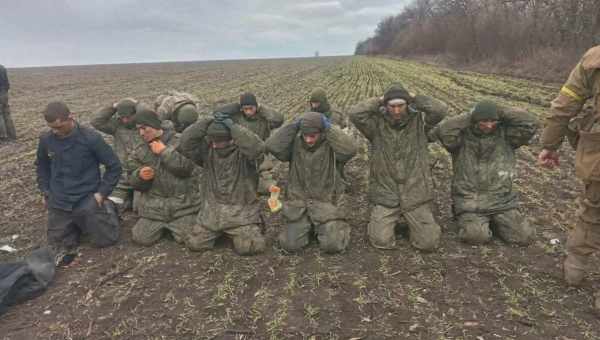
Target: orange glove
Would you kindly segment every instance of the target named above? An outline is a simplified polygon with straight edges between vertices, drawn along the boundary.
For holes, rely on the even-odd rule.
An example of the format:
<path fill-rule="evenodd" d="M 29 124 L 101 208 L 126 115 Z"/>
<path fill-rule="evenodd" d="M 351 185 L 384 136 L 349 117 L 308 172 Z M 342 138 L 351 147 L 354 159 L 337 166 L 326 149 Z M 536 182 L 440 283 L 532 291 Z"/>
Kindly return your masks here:
<path fill-rule="evenodd" d="M 158 140 L 154 141 L 149 143 L 150 148 L 153 153 L 158 155 L 162 153 L 166 148 L 166 146 L 162 141 Z"/>
<path fill-rule="evenodd" d="M 151 167 L 145 166 L 146 167 L 142 167 L 139 172 L 139 177 L 143 180 L 144 180 L 148 181 L 153 179 L 155 174 L 154 175 L 154 171 Z"/>

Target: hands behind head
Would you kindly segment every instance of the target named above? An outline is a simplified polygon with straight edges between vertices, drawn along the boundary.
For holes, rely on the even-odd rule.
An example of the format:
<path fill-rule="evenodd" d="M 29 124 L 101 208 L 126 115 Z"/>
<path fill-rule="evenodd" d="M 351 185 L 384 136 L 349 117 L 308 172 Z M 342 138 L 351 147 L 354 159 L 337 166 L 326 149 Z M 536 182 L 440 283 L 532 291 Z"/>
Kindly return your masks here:
<path fill-rule="evenodd" d="M 219 123 L 223 124 L 229 128 L 234 124 L 233 120 L 230 118 L 230 114 L 225 112 L 215 112 L 214 115 L 214 121 Z"/>

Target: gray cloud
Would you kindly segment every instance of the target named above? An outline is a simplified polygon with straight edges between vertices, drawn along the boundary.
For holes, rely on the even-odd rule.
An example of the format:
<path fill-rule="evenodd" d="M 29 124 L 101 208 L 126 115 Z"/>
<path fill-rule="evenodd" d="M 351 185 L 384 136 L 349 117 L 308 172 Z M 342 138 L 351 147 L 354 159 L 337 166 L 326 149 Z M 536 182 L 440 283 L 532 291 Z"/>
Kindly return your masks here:
<path fill-rule="evenodd" d="M 5 0 L 0 2 L 0 30 L 3 36 L 0 46 L 0 63 L 10 67 L 37 65 L 53 65 L 188 60 L 307 56 L 318 50 L 324 55 L 352 54 L 357 41 L 371 34 L 382 17 L 397 14 L 407 1 L 377 0 L 370 1 L 350 0 L 307 0 L 284 3 L 272 0 L 261 0 L 208 2 L 193 0 L 164 1 L 156 0 L 52 0 Z"/>

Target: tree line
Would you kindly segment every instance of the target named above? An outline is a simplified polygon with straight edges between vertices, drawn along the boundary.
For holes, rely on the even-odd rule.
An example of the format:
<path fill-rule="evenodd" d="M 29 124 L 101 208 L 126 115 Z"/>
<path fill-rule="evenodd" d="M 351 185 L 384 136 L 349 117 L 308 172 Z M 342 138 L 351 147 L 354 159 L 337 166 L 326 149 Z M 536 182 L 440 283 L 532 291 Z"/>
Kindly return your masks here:
<path fill-rule="evenodd" d="M 373 36 L 356 44 L 355 55 L 374 55 L 383 54 L 407 57 L 423 55 L 442 55 L 451 57 L 455 61 L 461 63 L 474 63 L 487 60 L 508 64 L 528 59 L 532 62 L 547 63 L 570 62 L 588 48 L 600 43 L 600 1 L 596 0 L 413 0 L 400 14 L 384 18 L 378 25 Z M 539 70 L 547 70 L 548 64 Z M 573 65 L 561 66 L 567 68 Z"/>

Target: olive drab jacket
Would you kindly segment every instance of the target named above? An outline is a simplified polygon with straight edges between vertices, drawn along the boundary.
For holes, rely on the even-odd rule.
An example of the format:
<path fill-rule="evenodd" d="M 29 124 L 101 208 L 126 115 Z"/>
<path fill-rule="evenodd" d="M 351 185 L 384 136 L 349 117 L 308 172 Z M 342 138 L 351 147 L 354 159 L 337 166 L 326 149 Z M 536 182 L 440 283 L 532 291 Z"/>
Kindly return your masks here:
<path fill-rule="evenodd" d="M 259 179 L 258 172 L 258 160 L 263 156 L 265 149 L 264 142 L 254 133 L 239 124 L 234 124 L 230 129 L 233 144 L 225 149 L 218 150 L 210 147 L 206 131 L 213 120 L 212 116 L 200 119 L 184 131 L 180 147 L 181 152 L 204 169 L 203 174 L 204 201 L 198 216 L 198 221 L 201 226 L 213 231 L 220 231 L 247 225 L 262 223 L 260 212 L 260 202 L 256 194 Z"/>
<path fill-rule="evenodd" d="M 357 152 L 356 142 L 342 131 L 338 126 L 332 125 L 330 129 L 322 132 L 322 140 L 312 148 L 306 146 L 299 131 L 298 124 L 292 122 L 277 130 L 266 142 L 267 150 L 282 162 L 290 162 L 288 184 L 285 196 L 289 202 L 300 201 L 313 201 L 337 204 L 337 200 L 344 191 L 345 185 L 341 175 L 343 167 Z"/>
<path fill-rule="evenodd" d="M 515 176 L 516 159 L 515 152 L 520 146 L 527 145 L 537 130 L 538 122 L 536 116 L 526 111 L 504 108 L 499 109 L 499 123 L 496 130 L 490 134 L 482 134 L 472 121 L 470 112 L 446 119 L 431 131 L 431 136 L 438 139 L 442 145 L 452 156 L 453 177 L 452 184 L 453 210 L 457 215 L 465 212 L 487 214 L 495 214 L 517 207 L 517 192 L 513 186 L 513 180 Z"/>
<path fill-rule="evenodd" d="M 428 144 L 428 131 L 445 117 L 448 107 L 443 103 L 427 96 L 418 95 L 414 99 L 414 103 L 409 106 L 409 111 L 406 118 L 400 123 L 395 125 L 391 123 L 380 98 L 371 98 L 359 103 L 350 109 L 349 114 L 350 119 L 356 127 L 370 142 L 370 166 L 368 195 L 371 203 L 388 207 L 400 207 L 404 211 L 409 211 L 432 200 Z"/>
<path fill-rule="evenodd" d="M 347 120 L 347 116 L 343 113 L 338 110 L 334 109 L 329 102 L 326 94 L 324 90 L 317 88 L 312 92 L 310 97 L 310 101 L 314 100 L 320 103 L 319 108 L 315 109 L 308 107 L 307 111 L 313 111 L 323 113 L 333 124 L 337 125 L 343 129 L 348 126 Z"/>
<path fill-rule="evenodd" d="M 218 111 L 230 114 L 231 118 L 235 123 L 240 125 L 251 131 L 260 137 L 264 142 L 270 135 L 272 130 L 280 127 L 283 123 L 285 118 L 282 114 L 267 106 L 263 105 L 259 105 L 255 117 L 249 118 L 245 116 L 241 110 L 241 107 L 239 103 L 232 103 L 220 107 L 215 111 Z"/>
<path fill-rule="evenodd" d="M 200 208 L 201 196 L 199 189 L 196 165 L 176 150 L 179 145 L 179 136 L 172 130 L 163 130 L 164 132 L 160 139 L 168 147 L 159 155 L 154 154 L 146 143 L 139 145 L 131 154 L 128 160 L 128 167 L 134 169 L 129 176 L 130 183 L 134 189 L 141 192 L 138 208 L 139 217 L 161 221 L 170 221 L 185 216 L 197 213 Z M 141 167 L 150 166 L 154 171 L 154 178 L 147 181 L 140 178 L 139 174 Z"/>
<path fill-rule="evenodd" d="M 115 115 L 116 110 L 111 104 L 98 111 L 93 117 L 90 124 L 96 129 L 102 132 L 113 136 L 113 143 L 115 152 L 120 161 L 123 163 L 124 170 L 123 174 L 126 175 L 126 173 L 132 170 L 127 168 L 127 160 L 130 154 L 135 148 L 144 143 L 133 123 L 126 125 L 120 122 L 119 118 Z"/>
<path fill-rule="evenodd" d="M 576 174 L 579 178 L 585 181 L 600 181 L 600 131 L 599 123 L 600 111 L 600 45 L 588 50 L 572 71 L 568 79 L 562 88 L 557 98 L 552 101 L 550 113 L 545 121 L 545 128 L 543 132 L 541 142 L 544 148 L 554 150 L 559 148 L 565 136 L 570 137 L 576 148 L 576 158 L 575 162 Z M 587 101 L 591 101 L 591 108 L 583 120 L 583 124 L 575 124 L 575 131 L 569 131 L 569 124 L 571 119 L 580 114 Z"/>

